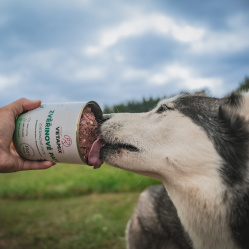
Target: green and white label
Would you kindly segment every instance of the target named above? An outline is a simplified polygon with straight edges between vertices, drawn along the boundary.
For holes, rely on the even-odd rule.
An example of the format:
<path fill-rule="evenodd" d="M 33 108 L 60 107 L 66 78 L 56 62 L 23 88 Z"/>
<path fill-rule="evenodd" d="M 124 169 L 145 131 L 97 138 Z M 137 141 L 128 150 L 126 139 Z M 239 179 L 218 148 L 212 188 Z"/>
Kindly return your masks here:
<path fill-rule="evenodd" d="M 64 103 L 44 104 L 36 109 L 23 114 L 18 117 L 16 121 L 16 127 L 14 135 L 14 143 L 19 154 L 24 158 L 30 160 L 49 160 L 55 162 L 78 164 L 86 164 L 82 159 L 78 149 L 77 132 L 82 111 L 86 105 L 86 103 L 77 103 Z"/>

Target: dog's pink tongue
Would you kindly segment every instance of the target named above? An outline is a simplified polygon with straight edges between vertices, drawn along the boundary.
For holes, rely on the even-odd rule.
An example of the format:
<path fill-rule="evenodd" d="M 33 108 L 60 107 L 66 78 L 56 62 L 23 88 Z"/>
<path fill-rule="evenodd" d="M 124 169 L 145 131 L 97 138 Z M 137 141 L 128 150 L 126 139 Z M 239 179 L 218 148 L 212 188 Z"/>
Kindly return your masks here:
<path fill-rule="evenodd" d="M 100 160 L 100 149 L 105 145 L 105 141 L 100 137 L 98 137 L 96 141 L 93 144 L 88 155 L 88 164 L 95 167 L 93 168 L 96 169 L 100 167 L 103 163 L 104 162 Z"/>

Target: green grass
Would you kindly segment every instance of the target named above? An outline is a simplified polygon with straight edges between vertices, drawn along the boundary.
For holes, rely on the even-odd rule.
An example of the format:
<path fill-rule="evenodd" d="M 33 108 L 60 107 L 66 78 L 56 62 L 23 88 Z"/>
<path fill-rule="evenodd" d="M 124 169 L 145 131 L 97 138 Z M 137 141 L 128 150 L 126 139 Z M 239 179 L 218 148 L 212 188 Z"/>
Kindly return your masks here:
<path fill-rule="evenodd" d="M 74 165 L 58 164 L 50 169 L 41 171 L 29 171 L 6 174 L 0 174 L 0 249 L 24 249 L 28 248 L 33 249 L 79 249 L 104 249 L 108 248 L 115 249 L 125 249 L 125 226 L 133 210 L 140 192 L 148 186 L 159 183 L 155 180 L 111 167 L 105 164 L 99 169 L 94 171 L 92 167 L 78 165 Z"/>
<path fill-rule="evenodd" d="M 128 220 L 134 209 L 139 193 L 117 193 L 115 194 L 94 194 L 78 197 L 66 198 L 51 200 L 7 200 L 0 199 L 0 249 L 51 249 L 49 248 L 58 249 L 105 249 L 109 248 L 114 249 L 125 249 L 125 227 Z"/>
<path fill-rule="evenodd" d="M 8 174 L 0 174 L 0 198 L 9 199 L 52 199 L 57 198 L 78 196 L 93 193 L 111 193 L 141 191 L 148 186 L 159 183 L 151 178 L 145 177 L 111 167 L 105 164 L 100 169 L 95 170 L 91 167 L 80 165 L 59 164 L 47 170 L 35 171 L 26 171 Z"/>

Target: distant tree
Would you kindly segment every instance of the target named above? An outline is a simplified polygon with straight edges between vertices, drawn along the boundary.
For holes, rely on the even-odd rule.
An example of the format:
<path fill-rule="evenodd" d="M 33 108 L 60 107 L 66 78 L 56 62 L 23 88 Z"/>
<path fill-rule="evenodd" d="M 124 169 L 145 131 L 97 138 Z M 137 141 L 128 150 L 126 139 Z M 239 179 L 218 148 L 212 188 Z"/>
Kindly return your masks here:
<path fill-rule="evenodd" d="M 105 104 L 103 111 L 103 113 L 111 113 L 112 112 L 112 108 L 106 105 Z"/>
<path fill-rule="evenodd" d="M 112 106 L 108 106 L 106 105 L 103 110 L 103 113 L 124 113 L 122 112 L 136 113 L 147 112 L 151 110 L 156 107 L 157 103 L 162 99 L 166 97 L 158 98 L 160 97 L 154 98 L 151 97 L 147 99 L 145 98 L 144 98 L 140 101 L 130 101 L 125 104 L 122 103 L 117 105 Z M 207 95 L 206 91 L 204 90 L 202 90 L 195 93 L 193 94 L 200 95 Z M 187 92 L 182 92 L 182 94 L 186 93 Z"/>
<path fill-rule="evenodd" d="M 249 91 L 249 77 L 245 77 L 244 81 L 241 83 L 239 87 L 236 91 L 236 92 L 245 91 Z"/>
<path fill-rule="evenodd" d="M 123 103 L 116 105 L 112 106 L 108 106 L 106 105 L 103 110 L 103 113 L 119 113 L 128 112 L 133 113 L 146 112 L 152 110 L 157 104 L 161 99 L 165 98 L 166 97 L 160 98 L 154 98 L 150 97 L 149 99 L 144 98 L 140 101 L 130 101 L 124 104 Z M 249 91 L 249 77 L 245 77 L 244 81 L 241 83 L 235 92 L 248 91 Z M 207 96 L 208 94 L 205 90 L 201 90 L 193 94 L 198 95 L 202 95 Z M 187 92 L 182 92 L 182 94 L 186 93 Z"/>
<path fill-rule="evenodd" d="M 136 113 L 145 112 L 149 111 L 155 107 L 157 103 L 162 99 L 160 98 L 154 98 L 150 97 L 149 99 L 143 98 L 142 101 L 130 101 L 125 104 L 120 104 L 112 106 L 105 106 L 103 112 L 106 113 L 121 113 L 125 112 Z"/>

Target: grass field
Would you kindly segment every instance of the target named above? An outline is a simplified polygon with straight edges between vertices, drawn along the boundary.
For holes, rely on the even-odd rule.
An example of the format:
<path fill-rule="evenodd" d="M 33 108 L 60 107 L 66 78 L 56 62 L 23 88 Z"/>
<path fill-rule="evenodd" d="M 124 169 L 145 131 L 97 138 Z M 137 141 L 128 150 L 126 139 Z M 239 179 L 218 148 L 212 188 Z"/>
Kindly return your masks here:
<path fill-rule="evenodd" d="M 139 193 L 117 193 L 115 194 L 93 194 L 85 196 L 52 200 L 0 200 L 0 248 L 3 249 L 61 249 L 105 249 L 109 248 L 114 249 L 125 249 L 125 226 L 132 212 Z"/>
<path fill-rule="evenodd" d="M 62 249 L 70 248 L 95 249 L 125 249 L 125 237 L 124 233 L 126 224 L 136 204 L 140 192 L 149 185 L 158 184 L 158 182 L 150 178 L 140 176 L 104 165 L 100 169 L 96 170 L 86 166 L 58 164 L 50 169 L 42 171 L 29 171 L 10 174 L 0 174 L 0 249 L 20 249 L 24 248 L 35 249 L 43 249 L 47 248 Z"/>
<path fill-rule="evenodd" d="M 26 171 L 9 174 L 0 174 L 0 198 L 15 199 L 51 199 L 65 197 L 70 197 L 93 193 L 112 193 L 136 191 L 140 191 L 150 185 L 159 183 L 151 178 L 145 177 L 111 167 L 105 164 L 102 165 L 100 169 L 95 170 L 91 167 L 78 165 L 59 164 L 47 170 L 35 171 Z"/>

